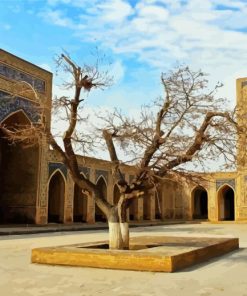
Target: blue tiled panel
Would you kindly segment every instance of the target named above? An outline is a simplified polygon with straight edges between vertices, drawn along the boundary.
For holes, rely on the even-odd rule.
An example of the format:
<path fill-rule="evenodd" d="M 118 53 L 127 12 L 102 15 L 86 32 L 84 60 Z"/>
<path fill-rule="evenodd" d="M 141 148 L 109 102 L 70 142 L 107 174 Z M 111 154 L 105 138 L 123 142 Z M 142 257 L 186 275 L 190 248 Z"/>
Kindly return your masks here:
<path fill-rule="evenodd" d="M 216 180 L 216 190 L 218 190 L 222 185 L 226 184 L 230 186 L 234 189 L 235 189 L 235 179 L 219 179 L 221 180 Z"/>
<path fill-rule="evenodd" d="M 37 108 L 35 104 L 30 101 L 20 97 L 14 97 L 11 95 L 3 91 L 0 91 L 0 122 L 2 122 L 7 116 L 16 111 L 20 110 L 24 111 L 24 112 L 30 120 L 32 122 L 36 123 L 40 120 L 40 115 Z"/>
<path fill-rule="evenodd" d="M 67 169 L 65 165 L 66 164 L 60 163 L 55 163 L 49 162 L 49 178 L 55 170 L 59 169 L 63 174 L 66 179 L 67 177 Z"/>
<path fill-rule="evenodd" d="M 79 169 L 81 173 L 82 172 L 85 176 L 86 177 L 89 179 L 90 173 L 90 168 L 85 167 L 81 167 L 80 165 Z"/>
<path fill-rule="evenodd" d="M 96 180 L 98 180 L 100 176 L 103 176 L 108 184 L 108 171 L 102 170 L 96 170 Z"/>
<path fill-rule="evenodd" d="M 13 68 L 4 64 L 0 63 L 0 75 L 1 75 L 9 79 L 19 81 L 24 81 L 32 85 L 34 88 L 35 89 L 40 92 L 45 92 L 45 81 L 42 80 L 34 77 L 30 75 Z"/>

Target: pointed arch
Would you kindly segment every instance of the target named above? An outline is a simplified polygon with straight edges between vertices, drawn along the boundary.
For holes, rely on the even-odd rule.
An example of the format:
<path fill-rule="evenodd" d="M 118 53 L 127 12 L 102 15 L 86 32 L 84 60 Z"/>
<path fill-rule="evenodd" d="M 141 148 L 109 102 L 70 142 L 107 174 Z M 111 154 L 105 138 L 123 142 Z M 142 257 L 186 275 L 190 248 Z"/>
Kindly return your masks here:
<path fill-rule="evenodd" d="M 24 148 L 19 142 L 12 145 L 5 136 L 3 130 L 0 129 L 0 221 L 3 223 L 35 223 L 38 179 L 39 165 L 39 146 Z M 27 126 L 31 125 L 31 121 L 24 111 L 22 109 L 12 112 L 1 121 L 8 129 L 19 128 L 22 126 Z"/>
<path fill-rule="evenodd" d="M 59 169 L 54 170 L 49 177 L 48 183 L 49 185 L 50 181 L 55 174 L 59 173 L 61 176 L 66 186 L 66 179 L 62 171 L 58 168 Z"/>
<path fill-rule="evenodd" d="M 65 191 L 65 187 L 66 181 L 62 173 L 59 169 L 56 169 L 52 174 L 49 179 L 48 188 L 48 223 L 63 223 L 64 221 L 64 215 Z"/>
<path fill-rule="evenodd" d="M 50 162 L 48 163 L 49 169 L 49 180 L 51 176 L 57 171 L 58 171 L 62 174 L 65 181 L 65 185 L 67 181 L 67 169 L 66 165 L 62 162 Z"/>
<path fill-rule="evenodd" d="M 15 111 L 7 115 L 1 122 L 1 124 L 4 124 L 8 126 L 13 126 L 20 124 L 27 125 L 31 125 L 32 123 L 31 121 L 23 109 L 22 109 Z"/>
<path fill-rule="evenodd" d="M 104 199 L 107 200 L 107 183 L 104 177 L 104 176 L 101 175 L 97 180 L 96 185 L 98 189 L 101 193 Z M 95 221 L 102 222 L 106 222 L 106 217 L 99 207 L 95 204 Z"/>
<path fill-rule="evenodd" d="M 227 220 L 234 221 L 235 219 L 235 192 L 233 188 L 228 184 L 224 184 L 218 189 L 217 193 L 218 213 L 218 220 Z"/>
<path fill-rule="evenodd" d="M 96 184 L 100 183 L 99 182 L 100 180 L 100 182 L 104 181 L 104 182 L 107 187 L 107 182 L 106 178 L 102 175 L 100 175 L 97 179 Z"/>
<path fill-rule="evenodd" d="M 81 171 L 80 173 L 86 180 L 87 178 L 87 177 L 84 172 Z"/>
<path fill-rule="evenodd" d="M 195 219 L 208 219 L 208 194 L 206 189 L 202 186 L 196 186 L 192 191 L 191 196 L 191 200 L 192 218 Z"/>

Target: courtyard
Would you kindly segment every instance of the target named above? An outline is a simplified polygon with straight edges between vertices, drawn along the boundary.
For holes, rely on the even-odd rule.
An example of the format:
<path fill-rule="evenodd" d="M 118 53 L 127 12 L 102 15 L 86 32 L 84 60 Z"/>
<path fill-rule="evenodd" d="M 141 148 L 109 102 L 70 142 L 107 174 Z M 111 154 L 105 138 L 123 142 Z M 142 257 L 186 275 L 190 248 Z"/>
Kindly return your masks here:
<path fill-rule="evenodd" d="M 180 295 L 200 295 L 204 296 L 215 295 L 247 295 L 246 289 L 247 285 L 246 279 L 247 265 L 247 225 L 243 223 L 235 224 L 226 222 L 218 224 L 188 224 L 168 225 L 136 228 L 131 230 L 131 236 L 158 235 L 201 237 L 240 237 L 240 249 L 231 253 L 176 273 L 141 272 L 71 267 L 38 265 L 30 263 L 31 248 L 90 242 L 107 239 L 108 235 L 106 230 L 76 232 L 68 232 L 7 236 L 1 236 L 0 257 L 0 294 L 5 296 L 20 295 L 31 296 L 42 295 L 68 295 L 73 296 L 114 295 L 125 296 Z"/>

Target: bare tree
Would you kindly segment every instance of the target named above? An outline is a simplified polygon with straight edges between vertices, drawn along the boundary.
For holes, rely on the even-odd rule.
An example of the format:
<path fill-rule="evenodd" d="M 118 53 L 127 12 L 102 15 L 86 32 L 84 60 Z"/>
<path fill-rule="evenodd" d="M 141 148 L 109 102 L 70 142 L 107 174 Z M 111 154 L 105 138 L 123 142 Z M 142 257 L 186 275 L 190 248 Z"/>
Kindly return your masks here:
<path fill-rule="evenodd" d="M 97 205 L 107 217 L 109 228 L 109 245 L 111 249 L 129 249 L 129 231 L 127 217 L 127 210 L 135 198 L 143 197 L 144 191 L 151 190 L 160 184 L 164 178 L 171 178 L 185 174 L 185 164 L 193 160 L 202 165 L 204 160 L 217 158 L 222 155 L 226 163 L 235 163 L 236 136 L 238 129 L 234 112 L 228 112 L 224 110 L 224 99 L 215 99 L 215 92 L 221 85 L 217 85 L 211 92 L 207 88 L 207 82 L 205 74 L 200 71 L 194 72 L 187 67 L 180 67 L 167 74 L 162 74 L 161 81 L 164 87 L 164 96 L 157 99 L 152 105 L 143 107 L 137 119 L 126 116 L 117 110 L 102 117 L 104 124 L 104 128 L 99 130 L 109 152 L 110 159 L 114 167 L 114 173 L 120 193 L 120 198 L 117 204 L 112 205 L 104 198 L 103 194 L 93 182 L 80 173 L 77 157 L 74 150 L 75 142 L 81 141 L 84 145 L 83 131 L 81 140 L 76 131 L 76 126 L 83 117 L 80 108 L 84 100 L 82 90 L 90 91 L 96 88 L 103 88 L 111 83 L 108 73 L 100 74 L 98 67 L 78 66 L 68 55 L 62 54 L 58 60 L 58 64 L 63 67 L 66 73 L 70 74 L 72 79 L 66 86 L 74 89 L 74 98 L 66 97 L 56 98 L 56 106 L 66 108 L 68 127 L 64 132 L 62 148 L 50 132 L 47 136 L 50 145 L 60 154 L 74 181 L 89 198 L 94 198 Z M 31 138 L 39 139 L 42 127 L 33 126 L 32 130 L 4 130 L 13 141 L 26 141 Z M 120 160 L 118 156 L 119 149 L 123 149 L 131 157 L 127 160 L 135 167 L 136 173 L 135 179 L 130 182 L 126 180 L 122 170 L 122 164 L 126 160 Z M 86 144 L 90 144 L 87 139 Z"/>
<path fill-rule="evenodd" d="M 213 90 L 209 91 L 206 75 L 200 71 L 194 72 L 187 67 L 180 67 L 167 74 L 162 74 L 161 81 L 164 87 L 165 96 L 159 98 L 151 105 L 143 107 L 137 119 L 125 116 L 118 110 L 101 118 L 105 123 L 103 134 L 110 156 L 111 161 L 115 163 L 121 197 L 117 206 L 120 224 L 126 222 L 126 210 L 137 195 L 129 195 L 134 192 L 138 193 L 161 184 L 163 179 L 169 178 L 179 180 L 183 177 L 196 176 L 187 170 L 185 164 L 192 161 L 203 170 L 208 160 L 223 162 L 226 167 L 235 166 L 236 160 L 235 154 L 237 142 L 237 135 L 240 131 L 235 118 L 235 110 L 226 112 L 226 99 L 215 99 L 215 93 L 221 85 L 217 84 Z M 128 162 L 136 166 L 136 178 L 131 184 L 127 183 L 121 171 L 121 162 L 118 157 L 119 147 L 129 156 Z"/>

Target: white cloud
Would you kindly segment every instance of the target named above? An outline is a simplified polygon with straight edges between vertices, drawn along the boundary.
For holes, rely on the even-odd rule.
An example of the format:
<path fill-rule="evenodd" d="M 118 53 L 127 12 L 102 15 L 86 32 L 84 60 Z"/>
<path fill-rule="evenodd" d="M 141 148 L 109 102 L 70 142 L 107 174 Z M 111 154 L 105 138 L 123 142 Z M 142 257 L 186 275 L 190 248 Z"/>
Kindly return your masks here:
<path fill-rule="evenodd" d="M 109 48 L 116 54 L 116 58 L 112 65 L 112 72 L 118 85 L 107 92 L 99 94 L 91 93 L 88 101 L 92 102 L 97 95 L 97 103 L 104 107 L 98 108 L 88 104 L 85 111 L 90 114 L 91 122 L 98 126 L 99 122 L 94 113 L 110 110 L 114 104 L 121 107 L 132 116 L 137 117 L 139 112 L 138 106 L 140 102 L 146 103 L 147 97 L 151 100 L 161 93 L 161 89 L 155 85 L 147 86 L 155 75 L 158 84 L 158 76 L 151 73 L 146 73 L 151 79 L 144 79 L 144 74 L 137 73 L 133 75 L 129 71 L 128 66 L 124 64 L 124 56 L 135 56 L 137 60 L 149 64 L 159 72 L 170 68 L 176 61 L 189 64 L 194 69 L 200 68 L 204 71 L 211 74 L 210 81 L 211 87 L 218 81 L 224 82 L 224 87 L 218 92 L 218 96 L 228 97 L 232 107 L 235 101 L 235 78 L 247 76 L 247 2 L 243 0 L 190 0 L 186 1 L 178 0 L 139 0 L 135 6 L 131 0 L 48 0 L 49 7 L 41 15 L 45 20 L 59 26 L 69 28 L 79 37 L 77 41 L 99 41 L 105 48 Z M 120 85 L 124 77 L 131 75 L 137 82 L 127 86 Z M 72 95 L 74 94 L 54 87 L 54 93 L 58 95 Z M 59 126 L 55 127 L 60 131 L 64 126 Z M 65 6 L 67 10 L 62 10 Z M 141 70 L 145 71 L 145 66 Z"/>
<path fill-rule="evenodd" d="M 7 24 L 3 24 L 3 28 L 4 30 L 8 31 L 13 27 L 11 25 Z"/>
<path fill-rule="evenodd" d="M 69 0 L 47 0 L 48 5 L 55 6 L 59 4 L 69 4 L 73 1 Z"/>
<path fill-rule="evenodd" d="M 108 0 L 104 1 L 94 0 L 90 1 L 76 0 L 48 0 L 53 5 L 44 18 L 57 25 L 71 28 L 84 41 L 98 41 L 106 47 L 111 49 L 115 54 L 136 55 L 137 59 L 157 68 L 157 71 L 164 71 L 177 61 L 188 64 L 195 69 L 199 68 L 211 74 L 214 81 L 228 81 L 226 88 L 229 87 L 229 77 L 233 77 L 233 73 L 247 74 L 247 31 L 247 2 L 243 0 L 234 1 L 228 0 L 190 0 L 186 1 L 178 0 L 139 0 L 135 6 L 131 5 L 131 1 L 123 0 Z M 56 8 L 62 3 L 70 7 L 78 7 L 78 17 L 70 18 Z M 115 63 L 115 70 L 121 78 L 124 74 L 122 63 Z M 230 84 L 234 86 L 235 82 L 233 80 Z"/>
<path fill-rule="evenodd" d="M 63 12 L 59 10 L 55 10 L 47 9 L 45 10 L 39 14 L 44 19 L 49 22 L 54 23 L 52 24 L 56 25 L 73 29 L 76 29 L 76 26 L 73 20 L 68 17 L 64 16 Z"/>
<path fill-rule="evenodd" d="M 125 74 L 125 69 L 123 64 L 121 60 L 118 60 L 111 65 L 110 74 L 113 76 L 114 84 L 120 83 L 123 78 Z"/>
<path fill-rule="evenodd" d="M 120 0 L 112 0 L 108 1 L 100 1 L 98 5 L 94 6 L 90 11 L 91 13 L 100 14 L 105 23 L 106 22 L 120 23 L 124 21 L 127 17 L 133 14 L 133 10 L 131 6 L 131 5 L 124 1 Z"/>

